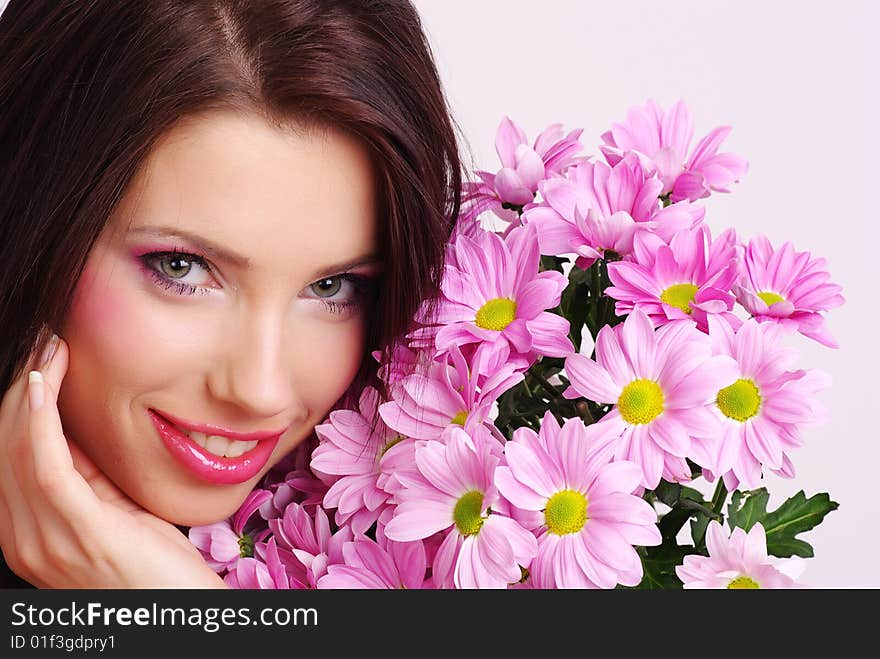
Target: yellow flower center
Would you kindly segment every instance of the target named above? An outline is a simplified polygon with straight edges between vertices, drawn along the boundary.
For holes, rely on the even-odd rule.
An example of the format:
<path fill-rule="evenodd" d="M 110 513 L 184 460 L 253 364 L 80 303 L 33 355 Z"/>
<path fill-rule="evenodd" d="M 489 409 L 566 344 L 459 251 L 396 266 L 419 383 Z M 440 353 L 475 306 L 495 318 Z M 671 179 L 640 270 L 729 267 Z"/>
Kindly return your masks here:
<path fill-rule="evenodd" d="M 639 379 L 628 384 L 623 390 L 617 402 L 618 410 L 626 422 L 632 425 L 645 424 L 649 423 L 663 412 L 664 397 L 661 387 L 656 382 L 646 379 Z"/>
<path fill-rule="evenodd" d="M 466 420 L 468 416 L 468 411 L 461 411 L 452 418 L 451 423 L 461 425 L 459 426 L 464 426 Z"/>
<path fill-rule="evenodd" d="M 785 300 L 785 298 L 776 293 L 768 291 L 764 291 L 757 294 L 768 306 L 772 306 L 774 304 Z"/>
<path fill-rule="evenodd" d="M 743 575 L 731 580 L 726 589 L 760 589 L 760 585 L 755 581 L 749 577 Z"/>
<path fill-rule="evenodd" d="M 660 297 L 662 301 L 671 306 L 678 308 L 688 314 L 692 312 L 690 305 L 694 298 L 698 290 L 698 286 L 690 283 L 674 284 L 662 292 Z"/>
<path fill-rule="evenodd" d="M 500 331 L 506 328 L 515 318 L 515 314 L 517 306 L 515 301 L 508 298 L 496 298 L 487 302 L 478 310 L 475 321 L 478 326 L 485 329 Z"/>
<path fill-rule="evenodd" d="M 751 379 L 740 379 L 730 385 L 720 390 L 717 395 L 717 407 L 728 417 L 743 422 L 757 414 L 760 406 L 761 398 L 758 388 Z"/>
<path fill-rule="evenodd" d="M 483 499 L 483 493 L 479 491 L 476 490 L 465 493 L 457 502 L 453 511 L 453 518 L 456 526 L 461 535 L 466 536 L 472 535 L 478 533 L 484 521 L 481 515 Z"/>
<path fill-rule="evenodd" d="M 567 489 L 558 492 L 549 499 L 544 511 L 546 524 L 550 532 L 561 535 L 579 532 L 584 526 L 587 520 L 587 511 L 588 501 L 584 494 L 575 490 Z"/>

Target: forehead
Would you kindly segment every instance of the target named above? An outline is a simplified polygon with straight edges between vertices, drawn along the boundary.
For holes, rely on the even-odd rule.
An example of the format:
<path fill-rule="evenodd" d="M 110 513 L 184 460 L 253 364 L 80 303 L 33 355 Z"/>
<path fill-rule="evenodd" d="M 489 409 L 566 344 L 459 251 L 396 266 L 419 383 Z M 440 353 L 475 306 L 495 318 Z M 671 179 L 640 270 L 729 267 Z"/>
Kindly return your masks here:
<path fill-rule="evenodd" d="M 306 272 L 322 265 L 360 256 L 378 247 L 374 172 L 368 150 L 359 140 L 332 127 L 309 131 L 276 128 L 257 115 L 219 112 L 192 117 L 170 129 L 156 144 L 111 221 L 115 236 L 147 226 L 173 227 L 202 236 L 250 260 L 256 270 L 283 271 L 289 277 L 298 263 Z"/>

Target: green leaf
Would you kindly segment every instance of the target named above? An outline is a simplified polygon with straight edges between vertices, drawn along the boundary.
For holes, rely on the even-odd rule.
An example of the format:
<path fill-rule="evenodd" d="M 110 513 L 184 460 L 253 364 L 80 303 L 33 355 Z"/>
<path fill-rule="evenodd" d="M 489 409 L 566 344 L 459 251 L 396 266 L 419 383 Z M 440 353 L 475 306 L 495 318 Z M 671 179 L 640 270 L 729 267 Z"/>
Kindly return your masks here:
<path fill-rule="evenodd" d="M 690 522 L 691 536 L 696 547 L 702 549 L 705 545 L 705 536 L 708 525 L 710 521 L 710 516 L 703 514 L 699 514 Z"/>
<path fill-rule="evenodd" d="M 665 542 L 661 545 L 656 547 L 639 548 L 639 553 L 642 560 L 644 575 L 637 589 L 682 589 L 682 583 L 675 572 L 675 567 L 681 565 L 685 556 L 695 553 L 695 548 L 689 545 L 680 545 Z"/>
<path fill-rule="evenodd" d="M 569 258 L 550 255 L 542 255 L 540 258 L 540 271 L 555 270 L 561 273 L 562 271 L 562 265 L 569 262 Z"/>
<path fill-rule="evenodd" d="M 826 514 L 840 507 L 838 503 L 831 500 L 828 493 L 819 493 L 807 499 L 802 489 L 774 511 L 766 515 L 763 524 L 767 538 L 768 554 L 779 557 L 789 557 L 793 555 L 807 558 L 813 556 L 813 548 L 807 543 L 794 537 L 799 534 L 810 530 L 822 522 Z"/>
<path fill-rule="evenodd" d="M 748 532 L 756 522 L 761 522 L 766 534 L 768 554 L 779 557 L 789 557 L 795 555 L 806 558 L 813 557 L 813 550 L 810 544 L 795 537 L 799 534 L 810 530 L 823 521 L 826 514 L 838 508 L 838 504 L 830 500 L 828 493 L 821 493 L 807 499 L 803 490 L 787 500 L 772 512 L 767 512 L 769 494 L 764 487 L 756 490 L 743 492 L 735 491 L 728 507 L 728 518 L 731 527 L 739 527 Z"/>
<path fill-rule="evenodd" d="M 708 517 L 705 522 L 700 522 L 700 518 L 706 516 L 702 511 L 707 510 L 708 502 L 704 501 L 702 493 L 692 488 L 662 480 L 654 492 L 658 499 L 672 508 L 661 519 L 658 526 L 665 541 L 674 541 L 681 529 L 691 518 L 695 518 L 697 523 L 708 524 Z"/>
<path fill-rule="evenodd" d="M 731 528 L 738 527 L 748 532 L 757 521 L 763 521 L 767 513 L 767 505 L 769 501 L 769 494 L 765 487 L 756 490 L 746 491 L 735 490 L 728 505 L 728 522 Z"/>
<path fill-rule="evenodd" d="M 655 489 L 655 492 L 658 500 L 670 507 L 674 507 L 679 500 L 682 491 L 682 487 L 679 483 L 674 483 L 661 479 L 658 485 Z"/>

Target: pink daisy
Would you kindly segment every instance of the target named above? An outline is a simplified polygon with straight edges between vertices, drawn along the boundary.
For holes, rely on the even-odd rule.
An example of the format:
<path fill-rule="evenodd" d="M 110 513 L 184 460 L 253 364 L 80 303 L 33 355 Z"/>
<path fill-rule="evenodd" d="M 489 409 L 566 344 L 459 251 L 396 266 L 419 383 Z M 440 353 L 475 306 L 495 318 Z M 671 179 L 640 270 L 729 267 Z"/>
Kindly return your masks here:
<path fill-rule="evenodd" d="M 475 239 L 460 235 L 455 243 L 456 265 L 447 264 L 441 287 L 444 299 L 434 326 L 421 327 L 409 335 L 421 347 L 434 345 L 438 352 L 448 351 L 451 346 L 480 342 L 507 342 L 514 357 L 524 355 L 531 359 L 541 355 L 561 357 L 573 352 L 573 346 L 568 337 L 569 320 L 545 310 L 558 306 L 567 281 L 563 274 L 554 270 L 539 272 L 540 254 L 534 225 L 515 228 L 505 239 L 490 231 L 484 231 Z"/>
<path fill-rule="evenodd" d="M 802 445 L 800 429 L 824 420 L 825 409 L 811 396 L 827 385 L 827 377 L 819 371 L 789 370 L 798 354 L 794 350 L 780 345 L 781 328 L 772 324 L 760 324 L 749 318 L 736 332 L 725 320 L 712 318 L 710 322 L 710 336 L 717 354 L 735 359 L 736 371 L 713 395 L 712 412 L 721 425 L 716 438 L 695 442 L 692 453 L 693 459 L 705 468 L 703 473 L 710 481 L 721 474 L 729 490 L 740 488 L 752 489 L 760 486 L 763 466 L 782 477 L 793 478 L 794 468 L 788 453 Z"/>
<path fill-rule="evenodd" d="M 670 201 L 695 200 L 709 196 L 710 191 L 729 192 L 732 184 L 739 181 L 747 172 L 748 164 L 742 157 L 731 153 L 717 153 L 719 147 L 732 129 L 728 125 L 715 128 L 699 142 L 688 157 L 688 153 L 693 133 L 693 121 L 691 113 L 683 101 L 678 101 L 665 111 L 653 100 L 648 100 L 645 106 L 630 108 L 625 122 L 612 124 L 612 129 L 601 136 L 606 145 L 599 147 L 610 164 L 615 165 L 627 151 L 637 152 L 647 168 L 655 169 L 662 182 L 661 196 L 671 193 Z"/>
<path fill-rule="evenodd" d="M 510 222 L 518 219 L 517 209 L 533 201 L 540 181 L 554 175 L 562 175 L 568 167 L 580 159 L 575 155 L 583 148 L 578 139 L 583 129 L 575 129 L 565 135 L 561 124 L 552 124 L 538 136 L 533 146 L 529 146 L 524 131 L 506 116 L 499 126 L 496 136 L 496 150 L 503 167 L 495 174 L 484 171 L 476 171 L 481 182 L 466 182 L 463 187 L 465 195 L 463 216 L 468 224 L 484 212 L 491 209 L 500 219 Z"/>
<path fill-rule="evenodd" d="M 840 347 L 826 327 L 824 318 L 820 312 L 839 306 L 845 302 L 839 285 L 831 283 L 826 260 L 822 258 L 813 259 L 809 252 L 796 252 L 789 241 L 775 251 L 766 236 L 760 235 L 751 240 L 746 250 L 743 278 L 733 287 L 738 301 L 759 321 L 773 321 L 796 330 L 826 346 L 834 348 Z"/>
<path fill-rule="evenodd" d="M 314 427 L 322 443 L 313 451 L 311 465 L 314 470 L 339 477 L 332 483 L 323 500 L 324 508 L 336 508 L 335 520 L 338 525 L 349 524 L 355 533 L 362 534 L 377 520 L 383 509 L 389 505 L 387 493 L 379 487 L 378 481 L 383 469 L 383 462 L 391 462 L 389 454 L 400 449 L 398 445 L 407 438 L 387 427 L 380 418 L 372 418 L 379 395 L 374 387 L 365 387 L 360 396 L 359 411 L 349 410 L 335 410 L 330 413 L 328 422 Z"/>
<path fill-rule="evenodd" d="M 661 542 L 656 513 L 648 503 L 634 494 L 642 479 L 642 471 L 637 464 L 626 461 L 611 462 L 611 451 L 609 445 L 593 437 L 594 432 L 578 418 L 567 419 L 561 428 L 551 413 L 546 412 L 538 434 L 526 427 L 517 429 L 505 448 L 507 463 L 496 468 L 494 481 L 502 495 L 515 507 L 543 517 L 543 524 L 538 530 L 538 553 L 530 568 L 530 585 L 539 588 L 613 588 L 619 583 L 632 586 L 641 582 L 643 572 L 641 561 L 633 545 L 657 545 Z"/>
<path fill-rule="evenodd" d="M 317 436 L 314 432 L 269 471 L 262 481 L 262 487 L 273 495 L 259 507 L 261 517 L 265 520 L 280 518 L 289 504 L 294 501 L 307 508 L 320 505 L 329 486 L 314 474 L 309 465 L 312 453 L 319 443 Z M 334 480 L 326 475 L 322 475 L 327 482 Z"/>
<path fill-rule="evenodd" d="M 391 387 L 398 384 L 405 376 L 418 371 L 431 356 L 426 351 L 414 350 L 399 342 L 394 347 L 389 362 L 381 363 L 382 352 L 378 350 L 371 352 L 372 357 L 380 364 L 377 373 L 381 380 Z"/>
<path fill-rule="evenodd" d="M 713 520 L 709 523 L 706 534 L 706 544 L 710 556 L 691 555 L 685 556 L 683 565 L 676 567 L 676 573 L 686 589 L 782 589 L 803 587 L 795 582 L 805 566 L 799 557 L 785 560 L 767 556 L 766 537 L 763 526 L 756 522 L 747 534 L 742 528 L 734 528 L 729 537 L 718 522 Z"/>
<path fill-rule="evenodd" d="M 529 365 L 521 360 L 508 360 L 509 348 L 505 343 L 499 344 L 478 343 L 469 364 L 458 346 L 450 345 L 448 353 L 432 364 L 426 375 L 416 374 L 407 376 L 392 394 L 393 400 L 380 405 L 379 412 L 387 425 L 403 435 L 419 439 L 438 439 L 448 425 L 457 424 L 469 430 L 473 424 L 487 423 L 493 404 L 501 394 L 524 379 L 522 370 Z"/>
<path fill-rule="evenodd" d="M 536 547 L 535 537 L 511 519 L 495 512 L 500 500 L 492 479 L 495 468 L 500 463 L 500 447 L 494 438 L 475 434 L 473 438 L 457 426 L 450 426 L 444 433 L 442 441 L 428 441 L 416 447 L 416 460 L 420 476 L 406 483 L 396 494 L 397 507 L 392 518 L 384 527 L 384 535 L 393 541 L 407 542 L 426 538 L 442 531 L 445 537 L 434 558 L 432 569 L 433 584 L 439 588 L 505 588 L 521 578 L 521 566 L 527 567 L 535 555 Z"/>
<path fill-rule="evenodd" d="M 663 184 L 655 177 L 646 175 L 634 154 L 628 154 L 613 167 L 601 162 L 585 162 L 571 168 L 565 177 L 541 181 L 540 188 L 544 203 L 533 206 L 523 213 L 523 222 L 536 225 L 541 254 L 560 255 L 570 253 L 578 254 L 577 267 L 586 269 L 607 250 L 623 255 L 631 253 L 634 233 L 651 230 L 668 241 L 679 229 L 695 226 L 702 221 L 705 209 L 685 201 L 662 209 L 658 195 Z"/>
<path fill-rule="evenodd" d="M 282 561 L 274 538 L 270 538 L 264 548 L 265 562 L 256 558 L 244 558 L 224 577 L 224 581 L 230 588 L 237 589 L 305 589 L 306 585 L 289 575 L 285 565 Z"/>
<path fill-rule="evenodd" d="M 690 480 L 690 470 L 685 459 L 691 452 L 691 437 L 695 435 L 711 437 L 718 433 L 719 423 L 709 406 L 714 402 L 714 393 L 735 378 L 736 368 L 734 360 L 724 355 L 712 355 L 710 339 L 689 320 L 671 321 L 656 331 L 647 315 L 637 308 L 618 327 L 605 326 L 599 332 L 596 344 L 596 362 L 579 353 L 569 356 L 564 363 L 571 385 L 562 393 L 567 399 L 582 396 L 599 403 L 613 404 L 613 408 L 595 424 L 602 439 L 612 442 L 616 459 L 633 461 L 643 469 L 643 486 L 654 489 L 662 478 L 678 482 Z"/>
<path fill-rule="evenodd" d="M 269 520 L 268 525 L 281 549 L 285 549 L 297 559 L 305 569 L 306 579 L 310 588 L 314 588 L 317 582 L 326 572 L 328 564 L 343 563 L 342 550 L 344 543 L 353 539 L 352 529 L 348 526 L 341 526 L 336 533 L 332 532 L 327 514 L 320 506 L 316 507 L 314 520 L 300 504 L 292 503 L 286 509 L 283 516 L 279 519 Z"/>
<path fill-rule="evenodd" d="M 423 589 L 427 565 L 424 543 L 421 540 L 403 543 L 387 541 L 385 549 L 372 539 L 358 538 L 343 545 L 344 564 L 328 565 L 327 574 L 320 578 L 317 585 L 317 589 Z"/>
<path fill-rule="evenodd" d="M 268 528 L 255 532 L 245 532 L 245 528 L 253 514 L 273 495 L 267 490 L 257 489 L 250 493 L 232 518 L 208 525 L 190 527 L 188 534 L 189 541 L 198 548 L 208 565 L 219 574 L 235 569 L 240 560 L 253 556 L 255 544 L 268 534 Z"/>
<path fill-rule="evenodd" d="M 615 308 L 617 315 L 624 315 L 637 308 L 646 313 L 655 325 L 659 326 L 671 320 L 692 318 L 703 332 L 708 332 L 707 315 L 723 314 L 732 322 L 738 322 L 732 311 L 735 299 L 730 290 L 739 275 L 738 243 L 734 229 L 729 229 L 713 240 L 706 224 L 697 228 L 676 233 L 668 245 L 653 236 L 642 234 L 636 237 L 635 261 L 621 261 L 608 264 L 608 276 L 614 285 L 605 289 L 604 293 L 617 300 Z"/>

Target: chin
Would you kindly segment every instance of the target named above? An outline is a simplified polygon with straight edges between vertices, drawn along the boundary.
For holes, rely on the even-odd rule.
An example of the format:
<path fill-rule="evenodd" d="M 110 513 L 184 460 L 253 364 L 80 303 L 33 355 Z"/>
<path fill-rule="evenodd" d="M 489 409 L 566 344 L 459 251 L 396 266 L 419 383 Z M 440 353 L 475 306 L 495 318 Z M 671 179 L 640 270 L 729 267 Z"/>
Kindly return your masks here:
<path fill-rule="evenodd" d="M 191 527 L 212 524 L 230 518 L 242 504 L 253 486 L 249 483 L 237 486 L 233 489 L 226 489 L 222 492 L 210 486 L 206 488 L 207 492 L 203 493 L 174 496 L 157 500 L 154 495 L 137 501 L 148 512 L 174 525 Z M 182 505 L 180 501 L 186 501 L 186 505 Z"/>

